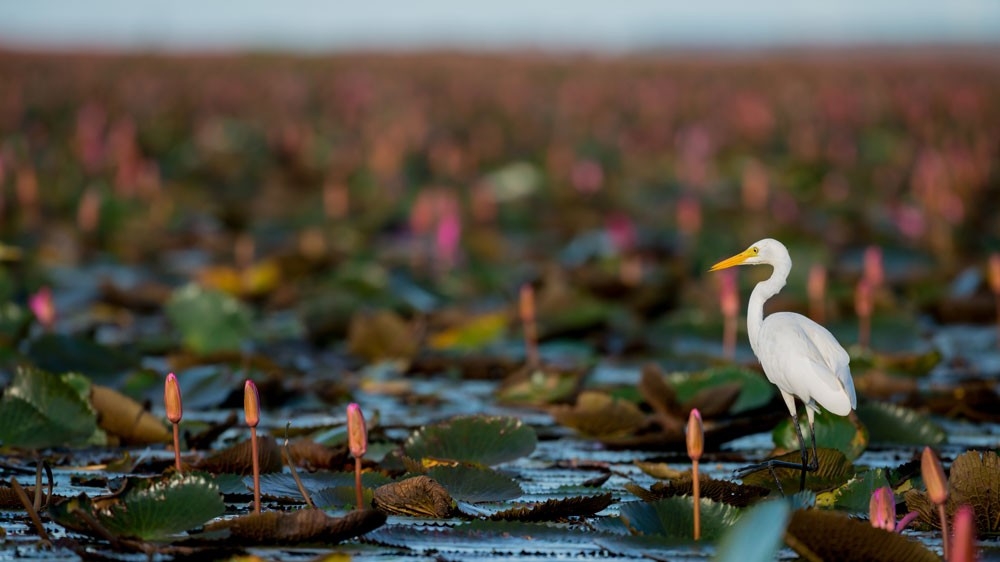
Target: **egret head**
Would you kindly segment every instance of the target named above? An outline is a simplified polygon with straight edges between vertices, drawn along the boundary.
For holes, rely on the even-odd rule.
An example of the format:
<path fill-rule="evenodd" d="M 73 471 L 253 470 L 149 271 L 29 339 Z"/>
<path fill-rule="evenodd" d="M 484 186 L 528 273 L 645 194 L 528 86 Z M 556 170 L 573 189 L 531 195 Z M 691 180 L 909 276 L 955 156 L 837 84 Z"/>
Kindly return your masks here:
<path fill-rule="evenodd" d="M 765 238 L 753 244 L 742 252 L 719 262 L 712 266 L 709 271 L 715 271 L 739 265 L 756 265 L 765 264 L 774 265 L 784 263 L 790 263 L 790 258 L 786 247 L 779 241 L 769 238 Z"/>

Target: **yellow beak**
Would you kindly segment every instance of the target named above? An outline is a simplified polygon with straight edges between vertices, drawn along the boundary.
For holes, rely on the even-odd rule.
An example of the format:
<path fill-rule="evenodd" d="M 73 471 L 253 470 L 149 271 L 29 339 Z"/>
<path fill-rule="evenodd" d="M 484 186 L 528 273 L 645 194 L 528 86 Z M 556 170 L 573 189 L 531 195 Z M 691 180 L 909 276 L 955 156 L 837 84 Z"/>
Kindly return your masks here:
<path fill-rule="evenodd" d="M 740 253 L 717 263 L 708 270 L 712 272 L 740 265 L 747 259 L 754 255 L 752 249 L 748 249 Z"/>

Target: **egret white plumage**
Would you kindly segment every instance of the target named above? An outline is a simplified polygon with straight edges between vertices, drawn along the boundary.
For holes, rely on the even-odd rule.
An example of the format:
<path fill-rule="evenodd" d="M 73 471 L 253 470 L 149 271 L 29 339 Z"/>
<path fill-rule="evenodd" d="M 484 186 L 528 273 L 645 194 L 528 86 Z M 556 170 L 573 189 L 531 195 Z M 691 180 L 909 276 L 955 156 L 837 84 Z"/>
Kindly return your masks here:
<path fill-rule="evenodd" d="M 771 265 L 774 271 L 769 278 L 757 284 L 752 292 L 747 309 L 747 327 L 750 344 L 762 367 L 768 380 L 777 386 L 787 406 L 799 439 L 802 455 L 802 473 L 800 485 L 804 487 L 805 472 L 818 470 L 814 418 L 820 406 L 836 415 L 847 416 L 856 406 L 856 394 L 849 366 L 849 355 L 826 328 L 806 317 L 793 312 L 777 312 L 764 317 L 763 304 L 782 289 L 793 264 L 786 248 L 780 241 L 768 238 L 756 242 L 744 251 L 712 266 L 710 272 L 740 265 Z M 811 461 L 797 418 L 796 396 L 804 403 L 812 437 L 812 457 Z M 795 464 L 769 460 L 740 470 L 742 476 L 759 470 L 777 467 L 799 467 Z"/>

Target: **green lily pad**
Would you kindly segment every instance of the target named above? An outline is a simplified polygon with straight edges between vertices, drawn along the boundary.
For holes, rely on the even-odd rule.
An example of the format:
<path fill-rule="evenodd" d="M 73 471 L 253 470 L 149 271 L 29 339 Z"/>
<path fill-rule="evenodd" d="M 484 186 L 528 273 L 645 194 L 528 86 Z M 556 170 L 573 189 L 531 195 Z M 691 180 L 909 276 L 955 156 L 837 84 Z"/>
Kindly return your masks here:
<path fill-rule="evenodd" d="M 572 517 L 584 517 L 593 515 L 605 509 L 612 503 L 613 497 L 611 492 L 597 495 L 574 497 L 559 499 L 551 499 L 538 503 L 515 507 L 495 513 L 490 516 L 490 520 L 501 520 L 531 522 L 536 522 L 562 520 Z"/>
<path fill-rule="evenodd" d="M 850 418 L 837 416 L 822 409 L 815 417 L 816 438 L 818 447 L 840 450 L 850 460 L 856 459 L 865 450 L 869 441 L 867 429 L 863 426 L 857 426 Z M 786 450 L 798 451 L 800 447 L 796 433 L 790 419 L 785 419 L 771 432 L 776 447 Z M 799 421 L 803 436 L 807 444 L 811 446 L 811 440 L 808 423 L 803 415 Z"/>
<path fill-rule="evenodd" d="M 251 334 L 251 310 L 236 298 L 217 290 L 203 288 L 195 284 L 189 284 L 175 291 L 165 306 L 165 313 L 172 324 L 180 332 L 184 347 L 197 354 L 206 354 L 225 351 L 238 351 Z"/>
<path fill-rule="evenodd" d="M 876 468 L 862 472 L 840 487 L 818 498 L 818 505 L 823 506 L 829 506 L 855 513 L 868 513 L 872 495 L 877 488 L 890 485 L 883 468 Z"/>
<path fill-rule="evenodd" d="M 148 486 L 139 487 L 127 493 L 120 503 L 98 513 L 98 517 L 104 527 L 117 536 L 136 537 L 145 540 L 162 539 L 193 528 L 225 513 L 225 506 L 222 495 L 214 482 L 202 475 L 194 474 L 175 474 L 169 479 L 157 481 Z"/>
<path fill-rule="evenodd" d="M 729 409 L 730 414 L 735 415 L 764 406 L 771 401 L 775 393 L 775 388 L 767 379 L 756 372 L 744 368 L 728 366 L 720 368 L 711 369 L 688 376 L 671 376 L 670 381 L 676 391 L 678 400 L 683 403 L 690 401 L 695 395 L 704 390 L 732 383 L 737 383 L 741 386 L 739 396 Z"/>
<path fill-rule="evenodd" d="M 13 302 L 5 302 L 0 307 L 0 346 L 7 347 L 16 347 L 16 345 L 27 333 L 33 317 L 31 313 L 25 308 L 20 306 Z"/>
<path fill-rule="evenodd" d="M 926 416 L 905 407 L 883 402 L 867 402 L 860 404 L 857 410 L 858 417 L 869 430 L 870 442 L 884 444 L 913 445 L 938 445 L 943 443 L 948 439 L 945 431 Z"/>
<path fill-rule="evenodd" d="M 0 403 L 0 441 L 3 445 L 31 448 L 43 448 L 64 445 L 102 444 L 105 439 L 104 432 L 98 428 L 96 414 L 88 400 L 90 384 L 88 380 L 80 375 L 68 374 L 60 376 L 36 369 L 23 367 L 16 370 L 12 383 L 6 390 Z"/>
<path fill-rule="evenodd" d="M 625 502 L 620 505 L 620 516 L 631 530 L 646 535 L 658 535 L 673 539 L 693 539 L 693 498 L 686 496 L 678 496 L 652 502 Z M 718 538 L 737 521 L 741 513 L 739 508 L 702 498 L 700 502 L 701 532 L 701 539 L 711 541 Z"/>
<path fill-rule="evenodd" d="M 792 511 L 790 503 L 783 500 L 761 502 L 742 515 L 736 525 L 723 535 L 717 548 L 715 560 L 719 562 L 769 562 L 775 559 L 777 551 L 781 547 L 786 526 Z"/>
<path fill-rule="evenodd" d="M 421 428 L 409 437 L 404 445 L 405 454 L 416 459 L 444 459 L 490 466 L 514 460 L 532 453 L 537 445 L 537 435 L 531 427 L 523 424 L 520 419 L 510 417 L 477 415 L 456 417 L 449 420 Z"/>
<path fill-rule="evenodd" d="M 427 475 L 445 487 L 454 499 L 471 503 L 488 502 L 496 502 L 510 500 L 520 497 L 524 492 L 518 483 L 509 477 L 489 468 L 463 465 L 438 466 L 429 470 Z"/>
<path fill-rule="evenodd" d="M 122 350 L 99 344 L 90 339 L 67 334 L 44 334 L 30 341 L 26 354 L 37 367 L 52 373 L 59 373 L 72 371 L 84 374 L 96 381 L 110 383 L 121 374 L 137 366 L 136 358 Z"/>

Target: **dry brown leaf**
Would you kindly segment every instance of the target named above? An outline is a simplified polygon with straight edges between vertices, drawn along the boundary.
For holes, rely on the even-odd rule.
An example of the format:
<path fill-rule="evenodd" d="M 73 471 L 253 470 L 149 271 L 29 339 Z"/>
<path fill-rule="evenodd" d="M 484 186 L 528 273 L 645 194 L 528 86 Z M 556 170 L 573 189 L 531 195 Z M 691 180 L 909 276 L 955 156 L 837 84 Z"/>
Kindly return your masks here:
<path fill-rule="evenodd" d="M 246 440 L 212 455 L 194 464 L 195 468 L 214 474 L 231 473 L 247 475 L 252 473 L 252 441 Z M 273 437 L 263 436 L 258 439 L 260 473 L 282 472 L 283 464 L 279 447 Z"/>
<path fill-rule="evenodd" d="M 449 517 L 454 509 L 454 501 L 444 487 L 434 480 L 426 476 L 418 476 L 381 486 L 375 489 L 373 503 L 375 507 L 387 513 L 420 517 L 441 518 Z"/>
<path fill-rule="evenodd" d="M 171 441 L 172 434 L 161 420 L 144 409 L 142 405 L 131 398 L 110 388 L 94 384 L 91 388 L 90 401 L 97 414 L 98 425 L 110 435 L 118 437 L 122 443 L 136 445 Z"/>
<path fill-rule="evenodd" d="M 253 513 L 232 519 L 215 522 L 205 526 L 206 532 L 228 530 L 230 539 L 246 545 L 275 545 L 309 543 L 334 544 L 350 538 L 362 535 L 381 526 L 386 520 L 386 514 L 375 510 L 356 510 L 338 518 L 330 517 L 320 510 L 312 509 L 304 509 L 291 512 L 274 512 Z"/>
<path fill-rule="evenodd" d="M 694 409 L 698 409 L 703 418 L 709 419 L 726 415 L 739 396 L 742 390 L 742 383 L 734 381 L 705 388 L 699 391 L 683 405 L 683 410 L 688 412 Z"/>
<path fill-rule="evenodd" d="M 810 560 L 836 562 L 895 562 L 904 560 L 910 562 L 940 562 L 940 558 L 921 544 L 895 533 L 875 528 L 868 522 L 852 519 L 843 513 L 810 509 L 794 511 L 787 528 L 785 538 L 787 544 L 804 558 Z"/>
<path fill-rule="evenodd" d="M 770 490 L 762 486 L 748 485 L 741 485 L 731 481 L 713 479 L 704 476 L 700 477 L 700 496 L 714 501 L 718 503 L 723 503 L 737 507 L 745 507 L 769 494 Z M 626 489 L 647 502 L 655 501 L 674 496 L 691 496 L 693 492 L 693 480 L 690 473 L 686 473 L 685 477 L 669 482 L 656 482 L 648 490 L 632 483 L 626 485 Z"/>
<path fill-rule="evenodd" d="M 601 438 L 631 435 L 646 425 L 646 415 L 640 411 L 634 403 L 596 391 L 584 391 L 578 397 L 575 406 L 558 406 L 550 409 L 554 419 L 560 424 L 575 429 L 584 435 Z"/>
<path fill-rule="evenodd" d="M 656 414 L 656 420 L 667 433 L 679 433 L 683 432 L 686 414 L 679 403 L 674 389 L 666 382 L 663 371 L 658 364 L 650 363 L 643 366 L 640 381 L 638 387 L 640 393 Z"/>

